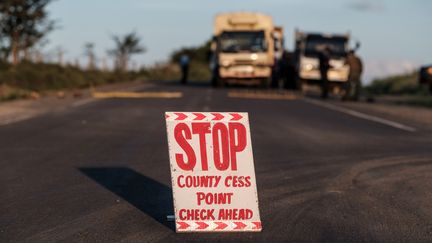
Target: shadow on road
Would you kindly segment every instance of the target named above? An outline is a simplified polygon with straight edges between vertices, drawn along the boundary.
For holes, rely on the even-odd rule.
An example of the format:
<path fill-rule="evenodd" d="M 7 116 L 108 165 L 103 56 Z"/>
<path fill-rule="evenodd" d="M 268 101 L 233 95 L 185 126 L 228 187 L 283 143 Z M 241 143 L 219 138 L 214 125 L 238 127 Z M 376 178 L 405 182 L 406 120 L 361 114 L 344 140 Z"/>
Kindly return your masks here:
<path fill-rule="evenodd" d="M 163 225 L 173 230 L 175 230 L 174 222 L 169 222 L 165 219 L 167 215 L 173 215 L 173 202 L 171 189 L 167 186 L 163 184 L 126 167 L 96 167 L 92 168 L 78 168 L 81 172 L 98 183 L 125 200 Z"/>
<path fill-rule="evenodd" d="M 221 89 L 229 89 L 233 88 L 240 89 L 264 90 L 273 90 L 275 89 L 266 88 L 268 87 L 263 88 L 257 85 L 233 84 L 228 84 L 223 87 L 214 88 L 209 81 L 195 80 L 189 81 L 185 84 L 180 83 L 178 80 L 172 80 L 168 81 L 154 81 L 154 83 L 161 86 L 180 87 L 194 88 L 198 88 L 200 89 L 209 87 L 212 88 L 220 90 Z"/>
<path fill-rule="evenodd" d="M 154 81 L 155 84 L 162 86 L 182 87 L 200 88 L 211 87 L 211 83 L 210 83 L 207 81 L 189 81 L 185 84 L 181 84 L 178 80 L 172 80 L 168 81 Z"/>

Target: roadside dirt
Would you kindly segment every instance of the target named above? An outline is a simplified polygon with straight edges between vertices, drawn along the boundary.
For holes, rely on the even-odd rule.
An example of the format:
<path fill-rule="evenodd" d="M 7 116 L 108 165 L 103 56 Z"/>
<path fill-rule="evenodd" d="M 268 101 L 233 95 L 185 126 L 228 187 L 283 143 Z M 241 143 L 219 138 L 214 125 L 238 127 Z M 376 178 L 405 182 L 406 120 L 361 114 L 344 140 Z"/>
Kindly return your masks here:
<path fill-rule="evenodd" d="M 100 86 L 93 89 L 87 89 L 67 91 L 51 92 L 46 94 L 39 98 L 20 100 L 0 102 L 0 126 L 28 119 L 37 116 L 41 114 L 61 111 L 71 107 L 76 107 L 95 101 L 91 94 L 94 91 L 134 91 L 146 85 L 150 85 L 150 83 L 145 83 L 136 81 L 138 82 L 119 83 Z"/>

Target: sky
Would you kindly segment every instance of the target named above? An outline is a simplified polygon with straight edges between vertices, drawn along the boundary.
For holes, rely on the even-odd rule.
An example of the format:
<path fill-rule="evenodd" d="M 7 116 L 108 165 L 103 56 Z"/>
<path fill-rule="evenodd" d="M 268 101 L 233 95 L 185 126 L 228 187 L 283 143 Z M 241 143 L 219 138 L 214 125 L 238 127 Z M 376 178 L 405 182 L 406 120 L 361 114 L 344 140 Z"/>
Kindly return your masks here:
<path fill-rule="evenodd" d="M 73 63 L 77 58 L 84 65 L 84 43 L 94 42 L 96 53 L 100 60 L 107 57 L 107 50 L 113 47 L 112 35 L 123 35 L 132 31 L 136 31 L 148 51 L 133 58 L 136 65 L 149 65 L 167 60 L 170 53 L 179 48 L 200 45 L 212 36 L 213 20 L 215 15 L 222 12 L 241 11 L 250 11 L 266 13 L 272 16 L 275 24 L 283 26 L 285 32 L 286 48 L 291 51 L 293 47 L 293 35 L 295 28 L 306 31 L 333 33 L 345 33 L 349 31 L 354 39 L 362 42 L 358 53 L 364 61 L 365 67 L 364 79 L 366 83 L 375 78 L 412 71 L 419 66 L 432 63 L 432 1 L 425 0 L 260 0 L 129 0 L 57 0 L 48 5 L 49 17 L 57 21 L 57 29 L 47 36 L 48 43 L 44 48 L 50 54 L 60 47 L 65 50 L 65 59 Z"/>

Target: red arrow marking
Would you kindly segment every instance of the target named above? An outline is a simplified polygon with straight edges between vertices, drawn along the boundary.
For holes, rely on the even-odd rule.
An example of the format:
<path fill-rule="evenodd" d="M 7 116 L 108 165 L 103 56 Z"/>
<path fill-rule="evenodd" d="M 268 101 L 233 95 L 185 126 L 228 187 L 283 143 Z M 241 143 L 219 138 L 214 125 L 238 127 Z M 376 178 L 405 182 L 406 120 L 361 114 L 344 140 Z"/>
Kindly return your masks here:
<path fill-rule="evenodd" d="M 214 116 L 213 120 L 220 120 L 224 118 L 224 116 L 222 114 L 218 113 L 210 113 Z"/>
<path fill-rule="evenodd" d="M 214 229 L 220 230 L 225 229 L 228 225 L 222 222 L 213 222 L 217 225 L 219 225 Z"/>
<path fill-rule="evenodd" d="M 178 229 L 185 229 L 189 228 L 190 225 L 188 223 L 184 222 L 177 222 L 178 225 L 180 225 Z"/>
<path fill-rule="evenodd" d="M 243 118 L 240 114 L 236 113 L 230 113 L 230 114 L 233 118 L 230 120 L 236 121 L 241 119 L 242 118 Z"/>
<path fill-rule="evenodd" d="M 174 120 L 183 120 L 187 118 L 187 115 L 186 115 L 182 113 L 175 113 L 177 116 L 178 117 Z"/>
<path fill-rule="evenodd" d="M 253 229 L 261 229 L 262 227 L 261 222 L 252 222 L 255 226 L 254 225 Z"/>
<path fill-rule="evenodd" d="M 234 222 L 235 225 L 236 223 L 236 227 L 233 229 L 244 229 L 247 225 L 241 222 Z"/>
<path fill-rule="evenodd" d="M 167 115 L 166 113 L 165 118 L 168 119 L 169 117 L 168 113 Z"/>
<path fill-rule="evenodd" d="M 209 225 L 204 222 L 195 222 L 198 226 L 199 224 L 199 227 L 195 229 L 206 229 L 208 226 Z"/>
<path fill-rule="evenodd" d="M 203 120 L 206 116 L 204 114 L 200 113 L 193 113 L 196 117 L 195 116 L 194 120 Z"/>

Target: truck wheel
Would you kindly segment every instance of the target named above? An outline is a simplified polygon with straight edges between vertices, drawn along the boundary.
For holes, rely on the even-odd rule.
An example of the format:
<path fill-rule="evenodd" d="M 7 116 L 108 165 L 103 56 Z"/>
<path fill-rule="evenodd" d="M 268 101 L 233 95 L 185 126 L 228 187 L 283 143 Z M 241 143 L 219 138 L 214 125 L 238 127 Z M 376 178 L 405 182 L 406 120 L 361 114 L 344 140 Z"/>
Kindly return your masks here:
<path fill-rule="evenodd" d="M 279 79 L 273 78 L 272 79 L 271 84 L 271 88 L 275 89 L 279 88 Z"/>
<path fill-rule="evenodd" d="M 296 85 L 295 83 L 296 83 L 295 79 L 292 78 L 292 77 L 288 77 L 284 79 L 284 89 L 293 90 L 294 90 Z"/>
<path fill-rule="evenodd" d="M 301 86 L 301 82 L 298 77 L 295 73 L 295 71 L 289 68 L 283 78 L 283 85 L 285 89 L 294 90 L 296 90 L 300 88 Z"/>
<path fill-rule="evenodd" d="M 294 76 L 289 76 L 291 77 L 287 77 L 284 81 L 284 87 L 285 89 L 294 90 L 301 90 L 301 80 L 298 78 Z"/>
<path fill-rule="evenodd" d="M 211 84 L 213 87 L 217 87 L 218 82 L 218 78 L 213 76 L 211 80 Z"/>
<path fill-rule="evenodd" d="M 301 79 L 297 77 L 295 80 L 294 85 L 294 90 L 301 91 L 302 91 L 302 83 Z"/>
<path fill-rule="evenodd" d="M 259 82 L 258 87 L 261 88 L 265 89 L 271 87 L 272 87 L 272 79 L 270 78 L 268 79 L 261 79 Z"/>
<path fill-rule="evenodd" d="M 226 84 L 224 79 L 219 77 L 217 81 L 217 87 L 219 87 L 220 88 L 225 86 Z"/>
<path fill-rule="evenodd" d="M 225 81 L 221 78 L 220 77 L 218 73 L 214 73 L 212 76 L 211 83 L 213 87 L 223 87 L 225 83 Z"/>
<path fill-rule="evenodd" d="M 211 84 L 214 87 L 218 87 L 220 80 L 219 70 L 218 66 L 217 66 L 212 69 Z"/>
<path fill-rule="evenodd" d="M 279 83 L 280 77 L 279 72 L 275 71 L 273 71 L 270 81 L 270 87 L 274 89 L 280 88 L 279 87 Z"/>
<path fill-rule="evenodd" d="M 212 76 L 212 82 L 211 82 L 213 87 L 217 88 L 224 87 L 225 85 L 225 79 L 222 78 L 218 76 L 214 76 L 213 78 Z"/>

